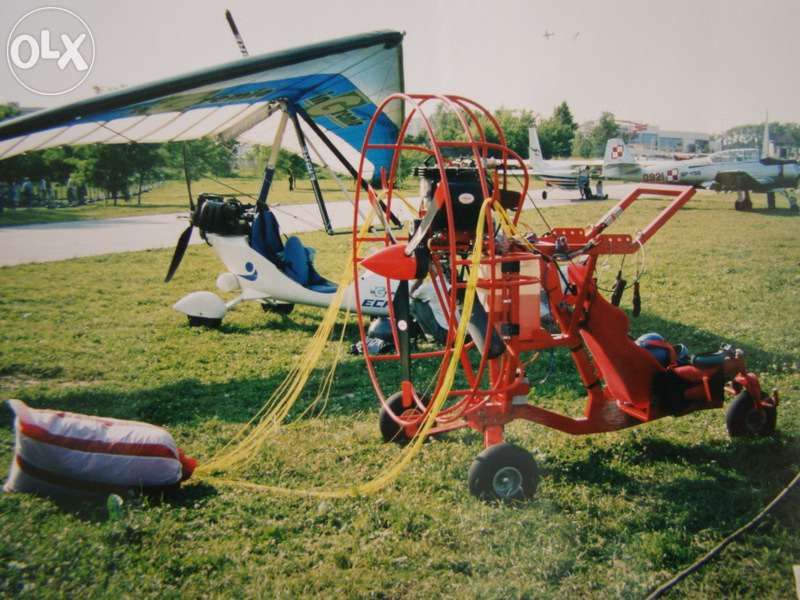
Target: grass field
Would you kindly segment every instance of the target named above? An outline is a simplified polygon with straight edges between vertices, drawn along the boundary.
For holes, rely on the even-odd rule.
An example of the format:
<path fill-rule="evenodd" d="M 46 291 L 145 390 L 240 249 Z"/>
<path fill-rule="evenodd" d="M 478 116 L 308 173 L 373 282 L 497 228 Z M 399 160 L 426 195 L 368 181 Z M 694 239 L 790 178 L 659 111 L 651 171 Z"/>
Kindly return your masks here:
<path fill-rule="evenodd" d="M 526 598 L 637 598 L 701 555 L 759 511 L 800 468 L 800 220 L 783 210 L 736 213 L 730 196 L 698 195 L 647 245 L 647 275 L 642 279 L 643 315 L 630 321 L 633 336 L 654 330 L 698 353 L 730 340 L 745 349 L 765 388 L 779 387 L 783 399 L 774 438 L 730 441 L 721 411 L 707 411 L 679 419 L 670 418 L 621 432 L 577 439 L 531 424 L 515 423 L 508 429 L 508 439 L 534 452 L 543 475 L 536 499 L 516 507 L 488 505 L 471 498 L 466 487 L 467 468 L 482 446 L 478 435 L 461 431 L 430 443 L 397 483 L 372 497 L 324 501 L 262 495 L 231 488 L 191 483 L 163 503 L 130 497 L 121 520 L 109 520 L 102 506 L 61 506 L 42 498 L 0 495 L 0 595 L 19 597 L 179 597 Z M 207 246 L 192 246 L 171 285 L 160 283 L 171 250 L 114 255 L 0 269 L 0 398 L 20 398 L 32 405 L 143 420 L 167 426 L 188 454 L 206 458 L 261 406 L 313 332 L 323 311 L 299 306 L 289 318 L 267 313 L 250 303 L 228 314 L 220 331 L 193 330 L 168 306 L 188 291 L 211 288 L 221 265 Z M 326 413 L 282 429 L 247 476 L 255 481 L 301 487 L 340 486 L 374 477 L 398 450 L 379 441 L 376 403 L 360 358 L 348 356 L 341 362 Z M 759 528 L 673 591 L 676 598 L 793 598 L 792 565 L 800 563 L 800 494 L 794 493 Z M 547 406 L 575 414 L 581 410 L 583 391 L 566 356 L 557 355 L 554 373 L 532 393 Z M 339 269 L 349 240 L 312 233 L 303 239 L 316 248 L 320 270 L 333 277 Z M 546 209 L 551 226 L 585 225 L 603 214 L 610 201 Z M 644 226 L 665 203 L 646 199 L 614 228 L 628 233 Z M 11 411 L 0 409 L 0 464 L 11 462 L 13 444 Z M 540 360 L 528 374 L 533 382 L 543 379 L 548 361 Z M 606 287 L 619 265 L 614 260 L 599 271 Z"/>
<path fill-rule="evenodd" d="M 100 201 L 82 206 L 58 208 L 53 209 L 41 208 L 6 210 L 0 213 L 0 226 L 135 216 L 147 214 L 170 213 L 188 210 L 188 199 L 186 185 L 183 180 L 168 181 L 149 192 L 143 193 L 141 205 L 137 204 L 137 199 L 134 195 L 129 202 L 118 200 L 118 205 L 114 206 L 112 200 Z M 239 196 L 243 203 L 253 203 L 258 194 L 261 183 L 261 178 L 250 178 L 224 178 L 214 181 L 207 179 L 192 182 L 192 190 L 195 197 L 201 192 L 231 194 L 250 194 Z M 273 182 L 270 194 L 270 202 L 276 204 L 293 204 L 314 202 L 314 195 L 309 181 L 304 179 L 297 182 L 297 188 L 291 193 L 288 188 L 288 180 L 278 179 Z M 320 179 L 320 186 L 327 202 L 346 199 L 335 179 Z M 349 185 L 346 177 L 339 177 L 343 185 Z"/>

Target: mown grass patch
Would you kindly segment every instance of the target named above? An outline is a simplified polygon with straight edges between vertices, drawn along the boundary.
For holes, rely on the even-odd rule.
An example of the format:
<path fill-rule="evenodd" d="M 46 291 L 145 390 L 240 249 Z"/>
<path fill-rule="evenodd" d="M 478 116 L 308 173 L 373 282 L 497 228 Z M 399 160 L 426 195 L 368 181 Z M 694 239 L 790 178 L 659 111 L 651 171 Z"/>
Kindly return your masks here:
<path fill-rule="evenodd" d="M 797 335 L 800 323 L 800 220 L 781 210 L 735 213 L 729 196 L 699 195 L 646 246 L 642 317 L 630 320 L 633 335 L 655 330 L 698 353 L 730 340 L 746 350 L 752 367 L 767 388 L 780 387 L 783 399 L 775 438 L 734 442 L 727 438 L 722 411 L 710 411 L 610 434 L 578 439 L 523 422 L 509 426 L 508 439 L 533 451 L 544 476 L 536 500 L 516 507 L 489 506 L 472 499 L 465 486 L 466 472 L 482 443 L 472 432 L 457 432 L 430 443 L 396 484 L 373 497 L 323 501 L 264 495 L 195 483 L 164 502 L 131 498 L 120 521 L 109 521 L 102 507 L 60 506 L 48 500 L 16 495 L 0 495 L 0 593 L 17 596 L 299 596 L 403 598 L 639 597 L 749 519 L 787 483 L 800 466 L 800 342 Z M 188 291 L 211 288 L 221 265 L 207 246 L 192 246 L 172 284 L 161 284 L 171 250 L 105 256 L 0 269 L 0 384 L 3 398 L 18 397 L 30 404 L 153 422 L 167 426 L 186 450 L 203 460 L 254 413 L 299 355 L 318 322 L 322 311 L 299 306 L 288 318 L 266 313 L 251 303 L 229 313 L 220 331 L 190 329 L 170 305 Z M 360 358 L 347 356 L 340 365 L 326 413 L 284 428 L 246 475 L 256 481 L 302 487 L 340 486 L 374 477 L 398 450 L 379 441 L 376 404 Z M 677 589 L 674 597 L 790 597 L 793 589 L 791 566 L 800 560 L 798 494 L 793 495 L 767 522 Z M 549 407 L 579 413 L 583 393 L 567 357 L 558 354 L 548 379 L 533 392 Z M 317 248 L 318 266 L 326 275 L 336 275 L 349 239 L 310 233 L 303 240 Z M 586 225 L 607 210 L 611 202 L 594 202 L 545 210 L 551 225 Z M 666 202 L 644 199 L 614 229 L 628 232 L 644 226 Z M 13 445 L 10 411 L 0 412 L 0 462 L 9 464 Z M 614 259 L 600 270 L 602 287 L 609 287 L 619 265 Z M 546 357 L 533 365 L 530 380 L 540 382 L 549 371 Z M 306 401 L 313 396 L 332 348 L 313 378 Z M 541 232 L 535 215 L 525 216 Z M 621 306 L 630 309 L 630 291 Z"/>

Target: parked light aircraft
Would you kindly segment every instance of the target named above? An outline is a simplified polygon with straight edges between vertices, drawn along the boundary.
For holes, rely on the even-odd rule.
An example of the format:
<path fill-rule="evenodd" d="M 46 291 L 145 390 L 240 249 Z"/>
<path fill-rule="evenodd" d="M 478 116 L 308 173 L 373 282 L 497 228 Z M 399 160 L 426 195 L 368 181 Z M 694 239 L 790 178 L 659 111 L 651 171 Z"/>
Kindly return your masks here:
<path fill-rule="evenodd" d="M 541 148 L 537 128 L 534 126 L 529 128 L 529 150 L 528 165 L 533 176 L 544 181 L 546 186 L 572 190 L 578 188 L 578 176 L 589 167 L 589 175 L 598 175 L 603 164 L 602 160 L 544 160 Z M 541 195 L 546 199 L 546 191 Z"/>
<path fill-rule="evenodd" d="M 785 160 L 768 157 L 768 133 L 765 131 L 765 145 L 759 157 L 759 149 L 745 149 L 725 150 L 700 158 L 686 160 L 668 161 L 647 165 L 637 162 L 621 138 L 610 139 L 606 146 L 603 165 L 603 178 L 666 184 L 686 185 L 718 191 L 737 191 L 738 195 L 735 206 L 736 210 L 748 210 L 752 208 L 749 192 L 766 193 L 768 206 L 773 209 L 775 202 L 775 192 L 780 192 L 786 197 L 791 211 L 799 211 L 795 191 L 800 181 L 800 164 L 794 160 Z"/>

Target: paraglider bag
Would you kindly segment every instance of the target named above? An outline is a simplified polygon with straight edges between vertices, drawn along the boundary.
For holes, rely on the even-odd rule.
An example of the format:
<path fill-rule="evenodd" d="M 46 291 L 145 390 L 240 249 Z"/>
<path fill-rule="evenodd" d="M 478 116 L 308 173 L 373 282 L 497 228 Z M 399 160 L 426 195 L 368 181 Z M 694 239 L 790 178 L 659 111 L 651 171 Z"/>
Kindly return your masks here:
<path fill-rule="evenodd" d="M 139 422 L 90 416 L 58 411 L 32 409 L 20 400 L 9 400 L 8 404 L 15 415 L 16 444 L 10 472 L 4 487 L 5 492 L 24 492 L 56 497 L 75 496 L 100 496 L 135 489 L 146 491 L 158 491 L 177 487 L 181 481 L 190 478 L 197 461 L 184 455 L 167 431 L 157 426 Z"/>

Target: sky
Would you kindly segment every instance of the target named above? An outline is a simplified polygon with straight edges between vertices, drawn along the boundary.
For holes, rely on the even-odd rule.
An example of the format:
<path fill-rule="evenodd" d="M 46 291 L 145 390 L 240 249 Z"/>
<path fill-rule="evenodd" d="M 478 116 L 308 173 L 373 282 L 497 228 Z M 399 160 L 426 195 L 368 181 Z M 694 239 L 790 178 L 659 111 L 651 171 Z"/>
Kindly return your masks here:
<path fill-rule="evenodd" d="M 290 2 L 230 0 L 224 2 L 153 0 L 126 1 L 88 0 L 34 3 L 29 0 L 1 0 L 0 25 L 4 48 L 16 21 L 37 6 L 62 6 L 78 14 L 90 26 L 96 45 L 96 61 L 88 78 L 72 92 L 61 96 L 43 96 L 27 91 L 12 76 L 5 51 L 0 76 L 0 99 L 28 106 L 53 107 L 94 95 L 93 86 L 135 85 L 234 60 L 240 55 L 223 15 L 230 7 L 251 55 L 280 50 L 328 39 L 380 29 L 403 30 L 406 91 L 414 92 L 459 93 L 490 107 L 526 108 L 548 117 L 556 105 L 566 99 L 578 122 L 596 118 L 603 111 L 611 111 L 619 118 L 643 122 L 669 129 L 714 133 L 738 124 L 760 122 L 768 108 L 771 121 L 800 121 L 800 85 L 798 81 L 800 0 L 573 1 L 383 0 L 295 0 Z M 544 30 L 555 34 L 546 40 Z"/>

